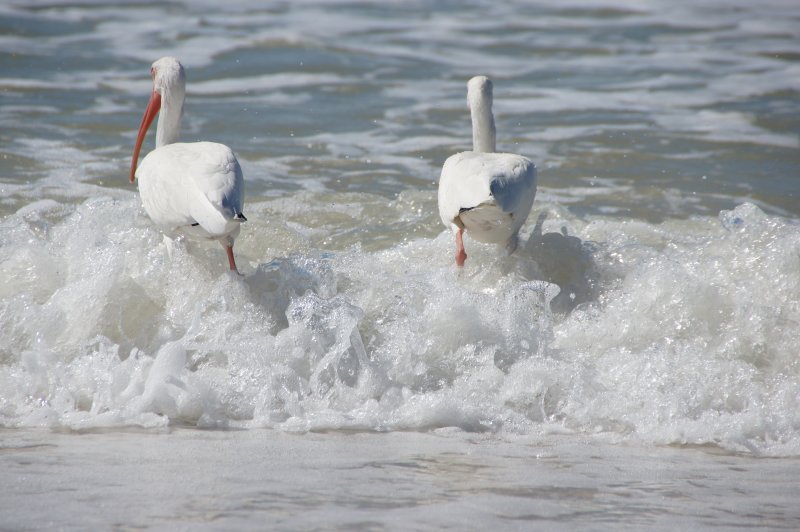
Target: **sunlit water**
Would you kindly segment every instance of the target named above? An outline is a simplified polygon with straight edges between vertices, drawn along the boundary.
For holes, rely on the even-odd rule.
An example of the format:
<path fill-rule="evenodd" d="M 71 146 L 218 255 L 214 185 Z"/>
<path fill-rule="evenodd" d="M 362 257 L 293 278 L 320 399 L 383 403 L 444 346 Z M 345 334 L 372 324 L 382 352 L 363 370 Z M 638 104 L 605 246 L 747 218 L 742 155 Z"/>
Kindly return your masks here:
<path fill-rule="evenodd" d="M 333 463 L 319 473 L 333 492 L 384 473 L 409 490 L 436 471 L 463 477 L 464 492 L 439 486 L 415 526 L 437 527 L 466 514 L 484 527 L 526 523 L 585 527 L 584 502 L 598 520 L 617 525 L 729 527 L 748 515 L 746 524 L 793 528 L 800 514 L 779 502 L 800 489 L 779 479 L 741 493 L 736 467 L 752 482 L 778 471 L 800 472 L 800 104 L 800 10 L 791 2 L 636 2 L 612 1 L 387 3 L 289 2 L 260 6 L 247 2 L 170 3 L 21 2 L 0 6 L 0 422 L 0 465 L 20 487 L 64 508 L 50 525 L 84 523 L 68 509 L 70 496 L 30 482 L 25 472 L 46 472 L 54 455 L 67 464 L 83 437 L 99 454 L 87 484 L 102 476 L 101 464 L 139 444 L 174 453 L 178 469 L 209 459 L 208 439 L 274 465 L 295 445 L 303 449 L 292 473 L 306 479 L 318 453 L 331 452 Z M 189 76 L 183 139 L 224 141 L 238 153 L 246 177 L 246 222 L 235 245 L 242 278 L 227 273 L 224 251 L 216 244 L 179 240 L 168 251 L 126 179 L 135 135 L 150 91 L 149 64 L 165 54 L 180 57 Z M 454 241 L 437 216 L 436 185 L 443 160 L 471 144 L 465 80 L 478 73 L 493 77 L 499 149 L 529 156 L 539 168 L 539 191 L 517 254 L 501 257 L 493 247 L 466 240 L 470 259 L 460 274 L 453 265 Z M 186 503 L 222 513 L 200 521 L 258 528 L 263 518 L 296 510 L 315 480 L 264 487 L 284 504 L 226 513 L 252 466 L 239 460 L 210 469 L 223 485 Z M 685 459 L 714 478 L 712 500 L 729 501 L 731 510 L 700 516 L 691 502 L 703 494 L 684 485 L 692 467 L 648 492 L 671 499 L 665 506 L 621 506 L 597 497 L 614 491 L 615 470 L 639 479 L 649 459 L 667 469 Z M 414 496 L 378 515 L 367 498 L 322 500 L 309 515 L 282 522 L 287 529 L 324 525 L 404 528 L 412 514 L 391 509 L 425 507 Z M 608 462 L 598 475 L 559 477 L 555 469 L 532 487 L 512 474 L 516 470 L 539 476 L 538 452 L 569 469 L 606 455 Z M 100 523 L 166 526 L 161 516 L 141 519 L 119 511 Z M 498 477 L 482 483 L 462 457 L 477 452 Z M 12 510 L 7 524 L 31 526 L 24 507 L 6 493 L 0 504 Z M 470 494 L 492 493 L 493 511 L 474 515 Z M 391 459 L 397 445 L 419 446 L 419 454 Z M 532 505 L 527 513 L 502 510 L 522 496 Z M 777 509 L 760 509 L 735 502 L 779 500 Z M 137 464 L 127 453 L 117 473 L 127 477 Z M 172 517 L 184 525 L 200 519 L 185 508 Z M 346 438 L 358 438 L 351 458 L 340 450 Z M 269 456 L 253 456 L 263 439 Z M 663 446 L 701 446 L 707 453 Z"/>

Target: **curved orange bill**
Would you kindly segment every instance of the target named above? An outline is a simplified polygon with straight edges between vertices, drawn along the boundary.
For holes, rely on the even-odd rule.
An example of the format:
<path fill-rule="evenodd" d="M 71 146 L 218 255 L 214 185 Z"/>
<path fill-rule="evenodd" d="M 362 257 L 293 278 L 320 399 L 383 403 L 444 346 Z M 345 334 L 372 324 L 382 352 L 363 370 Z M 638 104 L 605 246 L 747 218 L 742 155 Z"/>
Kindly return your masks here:
<path fill-rule="evenodd" d="M 135 173 L 142 144 L 147 131 L 160 110 L 161 104 L 161 97 L 158 91 L 154 90 L 151 95 L 150 100 L 146 109 L 139 129 L 132 159 L 130 175 L 130 182 L 134 184 L 135 178 Z"/>

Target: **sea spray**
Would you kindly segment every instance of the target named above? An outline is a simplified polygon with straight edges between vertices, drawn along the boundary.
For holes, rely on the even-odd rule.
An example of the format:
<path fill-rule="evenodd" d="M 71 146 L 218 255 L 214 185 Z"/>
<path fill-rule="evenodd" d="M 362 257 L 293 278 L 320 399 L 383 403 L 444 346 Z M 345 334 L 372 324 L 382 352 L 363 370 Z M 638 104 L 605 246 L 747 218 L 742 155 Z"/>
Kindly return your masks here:
<path fill-rule="evenodd" d="M 582 220 L 561 209 L 545 205 L 546 219 L 533 221 L 523 235 L 528 241 L 511 257 L 497 256 L 491 246 L 473 245 L 473 264 L 458 272 L 450 263 L 450 234 L 386 244 L 370 252 L 357 245 L 324 252 L 306 243 L 283 256 L 253 257 L 254 248 L 275 249 L 275 240 L 292 231 L 337 231 L 322 215 L 305 230 L 289 220 L 276 235 L 259 229 L 281 223 L 254 217 L 244 279 L 221 270 L 213 245 L 178 240 L 170 254 L 133 199 L 96 198 L 75 206 L 43 205 L 43 213 L 55 213 L 46 232 L 31 226 L 30 210 L 5 219 L 3 268 L 21 279 L 5 278 L 2 286 L 3 364 L 0 368 L 0 422 L 6 426 L 89 427 L 185 424 L 207 427 L 271 427 L 287 430 L 427 430 L 440 427 L 522 434 L 555 429 L 664 443 L 708 443 L 766 454 L 794 454 L 800 444 L 797 342 L 800 226 L 747 204 L 719 216 L 652 224 L 600 217 Z M 37 258 L 45 253 L 59 273 L 40 263 L 26 268 L 18 257 Z M 365 209 L 364 224 L 384 214 Z"/>

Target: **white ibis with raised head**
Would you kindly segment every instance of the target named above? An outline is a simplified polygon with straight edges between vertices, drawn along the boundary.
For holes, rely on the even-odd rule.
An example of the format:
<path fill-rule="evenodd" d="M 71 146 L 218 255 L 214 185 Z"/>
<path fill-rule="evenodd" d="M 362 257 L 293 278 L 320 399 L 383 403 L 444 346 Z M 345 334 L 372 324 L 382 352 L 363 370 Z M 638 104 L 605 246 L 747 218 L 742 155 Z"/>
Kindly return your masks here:
<path fill-rule="evenodd" d="M 168 231 L 186 234 L 193 237 L 218 240 L 226 250 L 230 269 L 238 273 L 233 253 L 233 244 L 240 231 L 240 224 L 247 220 L 243 214 L 244 187 L 242 170 L 232 150 L 224 145 L 211 142 L 180 143 L 178 139 L 185 97 L 185 74 L 182 64 L 174 57 L 163 57 L 152 64 L 153 90 L 139 129 L 132 160 L 130 178 L 132 184 L 137 178 L 143 206 L 153 222 Z M 160 110 L 156 134 L 156 148 L 146 155 L 137 169 L 138 156 L 147 130 Z"/>
<path fill-rule="evenodd" d="M 504 247 L 510 255 L 518 246 L 518 234 L 530 211 L 536 194 L 537 178 L 535 165 L 526 157 L 509 153 L 496 153 L 496 131 L 492 110 L 493 88 L 491 80 L 484 76 L 476 76 L 468 81 L 468 104 L 471 114 L 473 137 L 473 151 L 466 151 L 450 156 L 443 166 L 438 189 L 438 203 L 440 216 L 444 224 L 454 230 L 456 243 L 456 265 L 463 266 L 467 256 L 463 243 L 463 235 L 465 231 L 475 240 L 486 243 L 495 243 Z"/>

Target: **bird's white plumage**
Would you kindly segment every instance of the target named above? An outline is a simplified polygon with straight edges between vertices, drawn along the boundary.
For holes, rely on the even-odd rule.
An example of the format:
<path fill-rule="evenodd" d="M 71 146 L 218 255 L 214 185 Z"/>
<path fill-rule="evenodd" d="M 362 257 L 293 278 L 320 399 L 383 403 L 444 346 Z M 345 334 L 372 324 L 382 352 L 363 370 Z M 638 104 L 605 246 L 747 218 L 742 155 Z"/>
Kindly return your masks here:
<path fill-rule="evenodd" d="M 136 172 L 141 197 L 144 208 L 154 223 L 169 231 L 176 231 L 203 238 L 226 240 L 235 238 L 241 226 L 235 215 L 243 210 L 243 174 L 234 153 L 225 145 L 209 142 L 170 144 L 152 151 L 143 159 Z"/>
<path fill-rule="evenodd" d="M 472 117 L 474 150 L 456 154 L 448 158 L 443 167 L 439 183 L 438 196 L 439 213 L 443 223 L 457 233 L 457 249 L 463 253 L 460 235 L 463 230 L 477 241 L 503 245 L 509 253 L 514 251 L 517 245 L 517 236 L 531 209 L 536 194 L 537 178 L 535 164 L 521 155 L 495 152 L 495 127 L 492 112 L 492 82 L 484 76 L 476 76 L 468 82 L 468 101 Z M 464 255 L 456 261 L 463 265 Z"/>
<path fill-rule="evenodd" d="M 536 187 L 536 168 L 529 159 L 515 154 L 503 153 L 489 153 L 469 151 L 456 154 L 448 158 L 443 167 L 439 186 L 438 199 L 440 216 L 444 224 L 457 232 L 463 226 L 472 238 L 480 242 L 506 244 L 515 236 L 525 221 L 533 203 Z"/>

